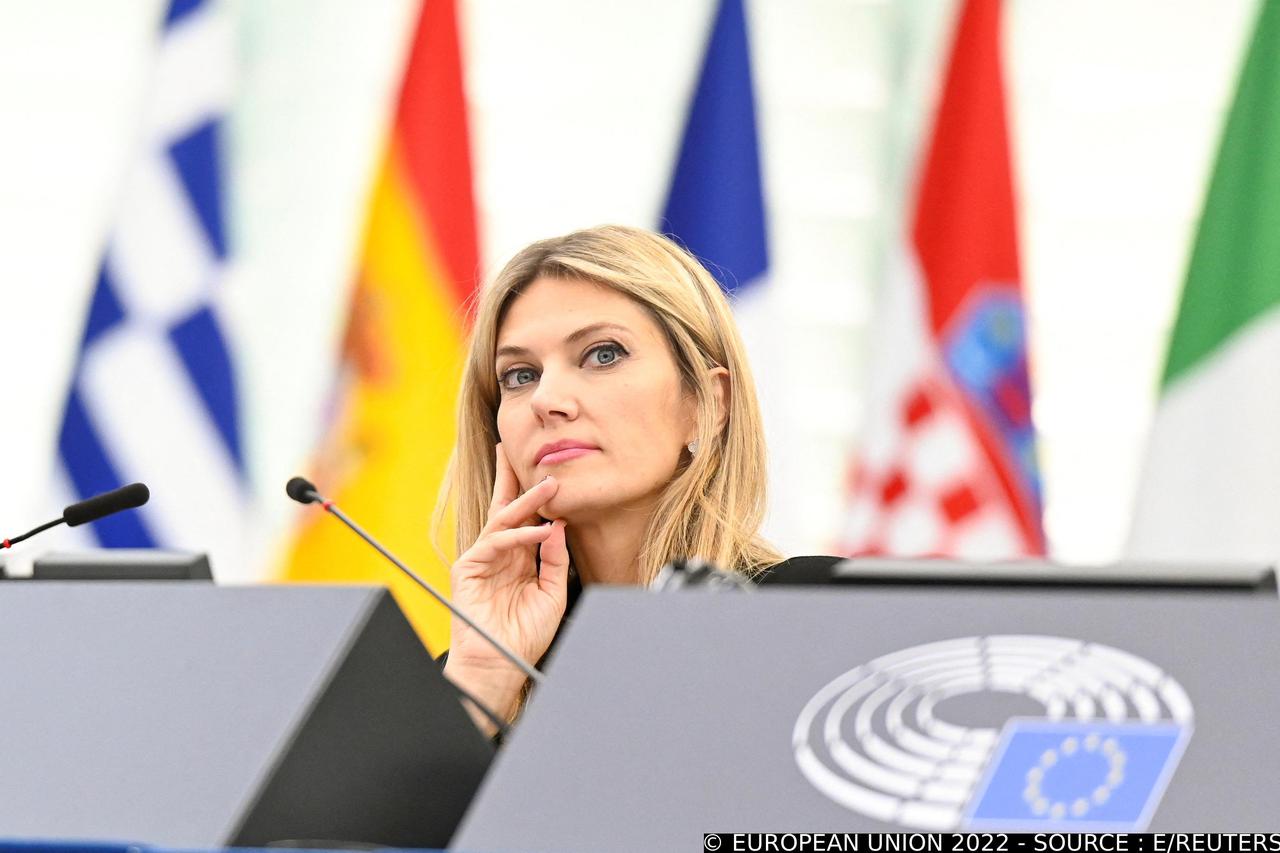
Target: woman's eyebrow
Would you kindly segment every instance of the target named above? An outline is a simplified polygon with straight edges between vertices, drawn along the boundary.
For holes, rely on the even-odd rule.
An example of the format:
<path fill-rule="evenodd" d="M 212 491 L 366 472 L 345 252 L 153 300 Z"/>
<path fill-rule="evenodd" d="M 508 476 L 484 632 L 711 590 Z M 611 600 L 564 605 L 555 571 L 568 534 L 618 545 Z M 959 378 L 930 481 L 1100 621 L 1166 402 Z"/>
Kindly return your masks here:
<path fill-rule="evenodd" d="M 612 331 L 628 333 L 629 329 L 622 325 L 611 323 L 597 323 L 581 328 L 565 337 L 564 342 L 568 344 L 573 344 L 586 337 L 604 331 Z"/>
<path fill-rule="evenodd" d="M 573 344 L 586 337 L 604 331 L 613 331 L 625 333 L 631 333 L 627 327 L 613 323 L 596 323 L 578 329 L 565 337 L 563 342 L 567 344 Z M 498 348 L 495 353 L 495 359 L 507 356 L 519 357 L 529 355 L 531 351 L 526 348 L 513 345 L 507 345 Z"/>

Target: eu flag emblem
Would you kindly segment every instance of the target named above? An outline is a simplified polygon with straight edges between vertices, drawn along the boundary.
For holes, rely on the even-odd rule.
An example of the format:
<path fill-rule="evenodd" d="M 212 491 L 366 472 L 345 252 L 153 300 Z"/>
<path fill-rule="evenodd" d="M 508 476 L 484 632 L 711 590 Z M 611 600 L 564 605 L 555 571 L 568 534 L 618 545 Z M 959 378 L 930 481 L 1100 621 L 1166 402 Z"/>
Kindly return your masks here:
<path fill-rule="evenodd" d="M 1015 829 L 1070 832 L 1090 831 L 1119 832 L 1143 831 L 1171 776 L 1190 733 L 1189 725 L 1172 724 L 1108 723 L 1104 721 L 1053 722 L 1033 719 L 1011 719 L 1006 725 L 986 775 L 970 802 L 969 829 Z"/>

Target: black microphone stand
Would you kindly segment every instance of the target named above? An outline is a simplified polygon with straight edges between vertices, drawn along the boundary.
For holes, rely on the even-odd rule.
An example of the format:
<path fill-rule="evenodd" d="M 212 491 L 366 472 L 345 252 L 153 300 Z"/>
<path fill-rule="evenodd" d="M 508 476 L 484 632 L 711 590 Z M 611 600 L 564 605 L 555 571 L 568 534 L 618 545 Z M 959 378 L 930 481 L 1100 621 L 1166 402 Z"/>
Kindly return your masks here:
<path fill-rule="evenodd" d="M 468 626 L 474 630 L 513 664 L 536 685 L 544 682 L 544 675 L 479 625 L 412 570 L 344 513 L 330 500 L 323 497 L 310 482 L 299 476 L 290 480 L 285 490 L 288 496 L 301 503 L 319 503 L 324 510 L 332 514 Z M 446 679 L 462 697 L 471 703 L 498 727 L 499 732 L 504 735 L 509 728 L 498 715 L 460 686 Z"/>

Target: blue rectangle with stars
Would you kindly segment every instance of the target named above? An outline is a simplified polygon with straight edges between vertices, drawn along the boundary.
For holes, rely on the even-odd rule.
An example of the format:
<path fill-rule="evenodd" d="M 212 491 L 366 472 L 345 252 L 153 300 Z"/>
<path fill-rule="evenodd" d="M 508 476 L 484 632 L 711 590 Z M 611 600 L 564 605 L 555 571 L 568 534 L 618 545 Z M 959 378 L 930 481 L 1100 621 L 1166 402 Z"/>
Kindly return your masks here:
<path fill-rule="evenodd" d="M 984 780 L 971 799 L 967 823 L 969 829 L 1021 829 L 1029 831 L 1140 831 L 1145 828 L 1175 767 L 1190 731 L 1189 727 L 1165 722 L 1154 724 L 1083 721 L 1055 722 L 1031 719 L 1013 719 L 1007 723 Z"/>

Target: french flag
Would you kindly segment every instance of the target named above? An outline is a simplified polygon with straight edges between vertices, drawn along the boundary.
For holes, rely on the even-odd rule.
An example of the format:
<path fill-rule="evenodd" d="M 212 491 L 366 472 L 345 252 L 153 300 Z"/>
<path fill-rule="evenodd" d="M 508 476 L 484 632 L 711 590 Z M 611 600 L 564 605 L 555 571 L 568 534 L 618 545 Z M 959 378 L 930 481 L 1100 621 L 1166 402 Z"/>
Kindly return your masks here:
<path fill-rule="evenodd" d="M 777 291 L 770 286 L 768 234 L 748 25 L 742 0 L 720 0 L 715 11 L 704 58 L 691 102 L 659 230 L 677 240 L 708 267 L 730 299 L 748 354 L 765 421 L 766 439 L 771 450 L 788 445 L 791 404 L 787 401 L 780 371 Z M 799 537 L 800 521 L 789 517 L 786 502 L 771 500 L 764 524 L 764 536 L 787 551 Z M 776 463 L 781 455 L 770 452 L 770 495 L 787 494 L 786 467 Z"/>

